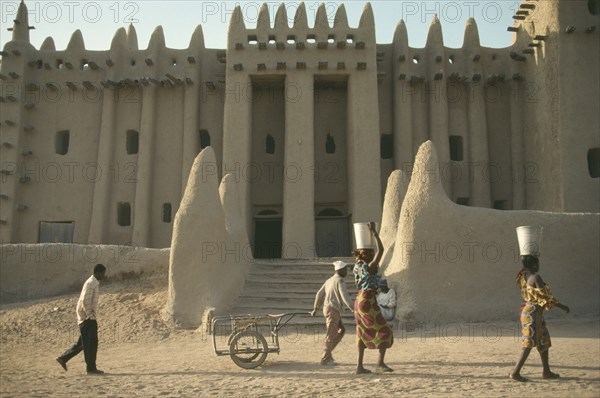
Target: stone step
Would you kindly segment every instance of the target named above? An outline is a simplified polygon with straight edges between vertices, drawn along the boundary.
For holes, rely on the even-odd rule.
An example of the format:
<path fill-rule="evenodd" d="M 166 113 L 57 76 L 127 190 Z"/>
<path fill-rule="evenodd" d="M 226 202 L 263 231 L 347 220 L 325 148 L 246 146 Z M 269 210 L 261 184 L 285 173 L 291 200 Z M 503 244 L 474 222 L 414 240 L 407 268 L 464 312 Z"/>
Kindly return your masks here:
<path fill-rule="evenodd" d="M 270 283 L 276 283 L 299 284 L 323 284 L 328 278 L 327 276 L 321 277 L 322 276 L 312 277 L 300 274 L 294 275 L 282 275 L 278 274 L 266 275 L 251 275 L 246 276 L 246 282 L 263 283 L 265 282 Z M 351 278 L 347 278 L 346 282 L 351 282 Z"/>
<path fill-rule="evenodd" d="M 273 300 L 282 299 L 310 299 L 312 302 L 315 298 L 316 291 L 304 291 L 276 290 L 275 291 L 275 287 L 266 291 L 258 289 L 256 290 L 244 290 L 240 297 L 240 301 L 247 298 L 256 298 L 275 299 Z M 354 299 L 356 295 L 356 291 L 349 290 L 350 297 Z"/>
<path fill-rule="evenodd" d="M 306 315 L 296 315 L 287 325 L 322 327 L 324 322 L 321 310 L 314 318 L 307 313 L 312 309 L 316 293 L 327 279 L 331 277 L 334 272 L 332 264 L 336 259 L 323 259 L 311 261 L 288 261 L 279 259 L 277 260 L 260 260 L 253 263 L 240 296 L 229 313 L 233 315 L 245 315 L 276 314 L 294 312 L 306 312 Z M 346 286 L 353 300 L 356 295 L 356 290 L 352 276 L 346 276 Z M 354 325 L 354 318 L 352 313 L 348 311 L 343 311 L 342 318 L 345 324 Z M 352 264 L 353 258 L 344 258 L 343 261 Z"/>
<path fill-rule="evenodd" d="M 251 269 L 251 273 L 255 274 L 258 273 L 299 273 L 314 274 L 333 275 L 334 269 L 331 264 L 319 265 L 312 264 L 308 265 L 295 264 L 287 266 L 281 266 L 269 265 L 261 263 L 257 264 L 252 264 Z"/>
<path fill-rule="evenodd" d="M 269 308 L 271 309 L 276 308 L 285 310 L 292 309 L 302 311 L 308 311 L 312 310 L 313 300 L 307 299 L 299 299 L 297 300 L 281 299 L 257 298 L 248 299 L 239 301 L 235 307 L 239 309 L 244 308 Z M 289 311 L 278 311 L 281 312 L 291 312 Z"/>
<path fill-rule="evenodd" d="M 317 291 L 328 278 L 317 278 L 313 279 L 300 276 L 293 278 L 284 276 L 276 277 L 270 277 L 247 275 L 245 285 L 250 287 L 267 284 L 267 285 L 278 284 L 294 286 L 306 286 L 313 290 L 316 286 Z M 352 278 L 347 277 L 345 280 L 347 288 L 355 286 Z"/>

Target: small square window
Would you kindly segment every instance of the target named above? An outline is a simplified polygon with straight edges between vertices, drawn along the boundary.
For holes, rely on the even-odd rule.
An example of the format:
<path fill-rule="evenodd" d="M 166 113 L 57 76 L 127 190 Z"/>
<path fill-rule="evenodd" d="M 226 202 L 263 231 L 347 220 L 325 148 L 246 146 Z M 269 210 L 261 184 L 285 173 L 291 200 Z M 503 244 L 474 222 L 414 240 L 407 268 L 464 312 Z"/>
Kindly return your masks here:
<path fill-rule="evenodd" d="M 139 149 L 139 134 L 137 131 L 133 130 L 128 130 L 126 134 L 126 148 L 127 154 L 137 154 Z"/>
<path fill-rule="evenodd" d="M 119 226 L 130 226 L 131 224 L 131 208 L 129 203 L 125 202 L 119 202 L 117 211 L 118 223 Z"/>
<path fill-rule="evenodd" d="M 211 138 L 209 132 L 206 130 L 200 130 L 199 133 L 199 148 L 198 153 L 205 148 L 211 145 Z"/>
<path fill-rule="evenodd" d="M 392 159 L 394 150 L 393 145 L 393 135 L 389 134 L 382 134 L 380 140 L 380 153 L 381 159 Z"/>
<path fill-rule="evenodd" d="M 461 161 L 464 159 L 463 150 L 463 136 L 454 135 L 449 136 L 450 154 L 450 159 L 453 161 Z"/>
<path fill-rule="evenodd" d="M 327 155 L 328 154 L 335 154 L 336 148 L 335 140 L 333 136 L 332 135 L 328 133 L 326 139 L 326 143 L 325 147 Z"/>
<path fill-rule="evenodd" d="M 63 130 L 65 131 L 60 131 L 56 133 L 55 140 L 55 151 L 57 154 L 64 155 L 68 153 L 70 137 L 70 134 L 68 130 Z"/>
<path fill-rule="evenodd" d="M 167 223 L 171 223 L 172 219 L 172 207 L 171 203 L 164 203 L 163 206 L 163 222 Z"/>
<path fill-rule="evenodd" d="M 275 140 L 271 134 L 267 134 L 266 139 L 266 153 L 269 154 L 274 154 L 275 152 Z"/>
<path fill-rule="evenodd" d="M 592 178 L 600 178 L 600 148 L 593 148 L 588 151 L 587 161 L 588 159 L 588 169 L 589 173 Z"/>

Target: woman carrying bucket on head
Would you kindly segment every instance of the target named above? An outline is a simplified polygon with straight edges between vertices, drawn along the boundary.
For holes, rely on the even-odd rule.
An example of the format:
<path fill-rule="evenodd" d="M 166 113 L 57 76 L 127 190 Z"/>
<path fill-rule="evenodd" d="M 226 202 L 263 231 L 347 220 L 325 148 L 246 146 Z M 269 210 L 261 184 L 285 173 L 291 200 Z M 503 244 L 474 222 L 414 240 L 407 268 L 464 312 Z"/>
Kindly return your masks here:
<path fill-rule="evenodd" d="M 368 224 L 362 223 L 354 224 L 357 249 L 353 253 L 356 259 L 356 263 L 353 271 L 358 292 L 354 305 L 358 350 L 357 374 L 372 373 L 363 367 L 364 348 L 379 350 L 379 357 L 376 371 L 382 373 L 394 371 L 384 363 L 386 350 L 393 345 L 393 331 L 384 318 L 376 299 L 379 279 L 377 275 L 379 264 L 383 254 L 383 246 L 378 234 L 375 222 L 369 222 Z"/>
<path fill-rule="evenodd" d="M 520 319 L 522 334 L 522 353 L 513 371 L 509 374 L 510 378 L 517 381 L 524 382 L 529 380 L 519 374 L 532 348 L 536 347 L 540 354 L 543 367 L 542 378 L 547 379 L 558 379 L 559 375 L 551 372 L 549 364 L 549 349 L 551 345 L 550 336 L 547 329 L 543 315 L 543 310 L 549 310 L 556 306 L 569 313 L 569 307 L 558 302 L 554 297 L 548 285 L 544 282 L 539 274 L 539 264 L 540 246 L 543 228 L 539 227 L 523 226 L 517 228 L 520 252 L 523 267 L 516 278 L 524 302 L 520 309 Z"/>

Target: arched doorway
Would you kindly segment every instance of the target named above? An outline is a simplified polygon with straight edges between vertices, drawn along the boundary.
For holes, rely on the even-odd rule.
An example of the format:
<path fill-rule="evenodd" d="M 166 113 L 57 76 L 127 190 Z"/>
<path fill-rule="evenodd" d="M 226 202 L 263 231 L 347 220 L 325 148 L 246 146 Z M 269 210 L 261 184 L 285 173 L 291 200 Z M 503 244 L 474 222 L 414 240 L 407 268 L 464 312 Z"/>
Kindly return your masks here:
<path fill-rule="evenodd" d="M 349 225 L 349 216 L 338 209 L 334 208 L 325 208 L 317 213 L 315 226 L 316 238 L 315 236 L 317 257 L 331 257 L 350 256 Z"/>
<path fill-rule="evenodd" d="M 282 216 L 276 210 L 261 210 L 254 217 L 254 258 L 281 258 L 282 250 Z"/>

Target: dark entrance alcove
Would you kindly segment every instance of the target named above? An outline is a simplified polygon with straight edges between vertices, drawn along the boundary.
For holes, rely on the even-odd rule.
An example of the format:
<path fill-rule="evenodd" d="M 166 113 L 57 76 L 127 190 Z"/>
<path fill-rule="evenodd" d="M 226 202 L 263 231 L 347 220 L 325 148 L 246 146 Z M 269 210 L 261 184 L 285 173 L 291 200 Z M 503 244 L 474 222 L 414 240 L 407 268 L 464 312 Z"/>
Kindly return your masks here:
<path fill-rule="evenodd" d="M 282 258 L 282 218 L 280 214 L 273 210 L 262 210 L 255 216 L 254 225 L 254 258 Z"/>
<path fill-rule="evenodd" d="M 316 217 L 315 227 L 316 237 L 315 236 L 317 257 L 341 257 L 350 256 L 349 217 L 339 210 L 334 208 L 325 208 L 318 213 Z"/>

